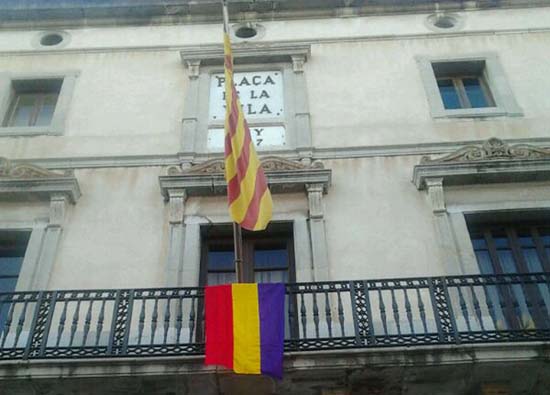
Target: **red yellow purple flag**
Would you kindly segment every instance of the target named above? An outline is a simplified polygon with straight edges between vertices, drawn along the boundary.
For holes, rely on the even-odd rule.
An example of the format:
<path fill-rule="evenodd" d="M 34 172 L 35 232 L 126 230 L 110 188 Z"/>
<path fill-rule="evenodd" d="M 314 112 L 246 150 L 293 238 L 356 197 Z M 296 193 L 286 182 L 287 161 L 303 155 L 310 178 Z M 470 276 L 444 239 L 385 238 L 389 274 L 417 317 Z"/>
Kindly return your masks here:
<path fill-rule="evenodd" d="M 272 200 L 265 175 L 256 153 L 253 140 L 238 97 L 233 78 L 233 59 L 227 24 L 227 11 L 224 3 L 224 55 L 226 114 L 225 119 L 225 176 L 227 184 L 229 211 L 233 221 L 239 224 L 245 229 L 254 231 L 265 230 L 272 216 Z"/>

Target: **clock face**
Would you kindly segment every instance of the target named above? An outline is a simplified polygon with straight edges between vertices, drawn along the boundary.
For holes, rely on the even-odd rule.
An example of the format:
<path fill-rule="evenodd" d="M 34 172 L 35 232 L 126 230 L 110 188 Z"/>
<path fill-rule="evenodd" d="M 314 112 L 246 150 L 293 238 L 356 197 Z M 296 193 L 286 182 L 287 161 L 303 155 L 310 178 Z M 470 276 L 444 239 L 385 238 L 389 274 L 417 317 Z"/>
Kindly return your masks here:
<path fill-rule="evenodd" d="M 257 72 L 234 73 L 234 83 L 237 90 L 245 117 L 250 127 L 251 136 L 258 150 L 282 148 L 286 145 L 283 85 L 282 71 L 261 71 Z M 224 151 L 224 131 L 223 127 L 225 116 L 225 77 L 222 73 L 212 75 L 210 80 L 209 113 L 209 126 L 207 138 L 207 150 L 212 151 Z"/>
<path fill-rule="evenodd" d="M 285 134 L 285 128 L 282 126 L 263 126 L 259 127 L 250 127 L 251 136 L 258 150 L 269 149 L 284 147 L 286 143 Z M 208 129 L 207 146 L 209 151 L 224 151 L 224 129 L 221 128 Z"/>

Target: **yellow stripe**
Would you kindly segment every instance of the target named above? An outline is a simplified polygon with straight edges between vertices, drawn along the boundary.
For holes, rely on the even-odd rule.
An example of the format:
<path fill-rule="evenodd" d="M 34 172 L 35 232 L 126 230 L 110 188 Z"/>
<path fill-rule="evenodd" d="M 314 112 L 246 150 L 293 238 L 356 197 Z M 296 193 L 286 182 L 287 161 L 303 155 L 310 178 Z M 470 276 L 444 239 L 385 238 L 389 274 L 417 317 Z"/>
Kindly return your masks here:
<path fill-rule="evenodd" d="M 240 184 L 240 193 L 238 198 L 233 201 L 230 207 L 230 210 L 235 221 L 239 223 L 244 219 L 251 201 L 254 195 L 257 170 L 260 165 L 260 163 L 256 155 L 251 151 L 250 154 L 248 167 L 245 175 Z M 251 145 L 255 144 L 251 140 Z M 252 150 L 253 147 L 249 148 Z"/>
<path fill-rule="evenodd" d="M 260 335 L 258 291 L 257 284 L 232 284 L 233 327 L 234 345 L 233 368 L 236 373 L 261 374 Z"/>
<path fill-rule="evenodd" d="M 267 226 L 272 216 L 272 200 L 270 192 L 267 188 L 266 190 L 261 198 L 259 208 L 259 215 L 255 226 L 254 231 L 264 230 Z"/>

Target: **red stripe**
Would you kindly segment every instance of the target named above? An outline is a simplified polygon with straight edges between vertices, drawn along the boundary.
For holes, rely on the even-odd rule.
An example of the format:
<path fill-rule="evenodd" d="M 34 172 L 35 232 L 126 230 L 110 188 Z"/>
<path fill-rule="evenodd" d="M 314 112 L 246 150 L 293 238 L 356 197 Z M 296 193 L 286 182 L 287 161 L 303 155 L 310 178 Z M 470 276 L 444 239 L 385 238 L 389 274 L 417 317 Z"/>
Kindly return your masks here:
<path fill-rule="evenodd" d="M 232 296 L 231 285 L 221 285 L 217 286 L 209 286 L 205 287 L 205 325 L 206 333 L 205 356 L 205 364 L 212 365 L 220 365 L 232 369 L 233 367 L 233 323 Z"/>
<path fill-rule="evenodd" d="M 263 169 L 259 166 L 256 176 L 256 181 L 254 189 L 254 195 L 247 210 L 247 212 L 241 224 L 242 227 L 248 230 L 253 230 L 257 222 L 259 214 L 260 207 L 260 203 L 261 199 L 265 192 L 267 188 L 267 181 L 264 174 Z"/>
<path fill-rule="evenodd" d="M 230 70 L 232 71 L 233 67 L 233 64 L 232 55 L 228 54 L 229 55 L 225 55 L 224 59 L 225 67 Z"/>
<path fill-rule="evenodd" d="M 248 169 L 250 156 L 250 150 L 251 138 L 250 133 L 246 127 L 245 132 L 245 136 L 241 153 L 239 157 L 236 162 L 236 173 L 234 177 L 229 181 L 228 186 L 228 200 L 230 205 L 240 194 L 240 183 L 245 177 Z"/>
<path fill-rule="evenodd" d="M 232 105 L 228 120 L 229 132 L 225 134 L 225 157 L 229 156 L 232 152 L 232 146 L 231 141 L 232 137 L 236 134 L 238 123 L 238 118 L 239 114 L 237 94 L 235 89 L 233 87 L 232 92 Z"/>

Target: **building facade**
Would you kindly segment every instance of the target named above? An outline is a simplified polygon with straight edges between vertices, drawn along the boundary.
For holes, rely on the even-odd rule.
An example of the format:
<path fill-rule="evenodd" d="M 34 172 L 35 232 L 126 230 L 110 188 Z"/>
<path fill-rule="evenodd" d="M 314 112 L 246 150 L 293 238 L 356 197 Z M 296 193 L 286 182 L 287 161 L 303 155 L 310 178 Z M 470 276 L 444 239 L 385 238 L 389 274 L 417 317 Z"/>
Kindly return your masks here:
<path fill-rule="evenodd" d="M 285 377 L 281 382 L 264 377 L 242 376 L 203 365 L 203 285 L 235 281 L 232 239 L 223 174 L 223 57 L 220 1 L 3 1 L 0 8 L 0 394 L 165 394 L 550 394 L 550 284 L 550 76 L 550 4 L 546 1 L 355 1 L 349 0 L 229 1 L 237 89 L 273 193 L 274 220 L 266 232 L 244 234 L 244 258 L 250 263 L 248 276 L 260 282 L 287 282 Z"/>

